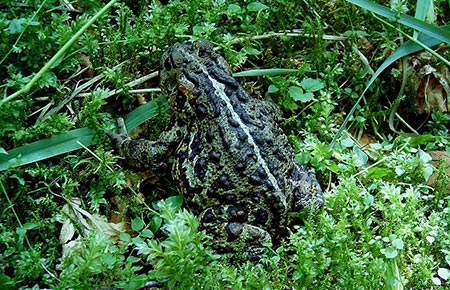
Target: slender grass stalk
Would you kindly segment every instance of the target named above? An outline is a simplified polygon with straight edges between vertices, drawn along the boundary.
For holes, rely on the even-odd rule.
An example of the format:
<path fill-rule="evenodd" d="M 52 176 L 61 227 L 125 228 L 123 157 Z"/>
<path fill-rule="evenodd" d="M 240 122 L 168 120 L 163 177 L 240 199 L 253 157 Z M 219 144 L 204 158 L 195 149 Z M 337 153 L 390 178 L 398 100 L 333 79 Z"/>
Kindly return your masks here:
<path fill-rule="evenodd" d="M 39 6 L 39 7 L 32 16 L 27 23 L 25 27 L 21 32 L 20 34 L 11 48 L 4 56 L 0 61 L 0 64 L 2 64 L 8 57 L 13 51 L 17 44 L 18 44 L 24 33 L 36 16 L 45 5 L 45 3 L 48 1 L 46 0 L 44 1 Z"/>
<path fill-rule="evenodd" d="M 17 97 L 30 91 L 33 86 L 42 76 L 45 73 L 49 70 L 58 59 L 62 58 L 67 51 L 77 40 L 88 28 L 114 4 L 118 0 L 112 0 L 107 4 L 92 17 L 86 24 L 81 27 L 79 31 L 72 36 L 64 45 L 34 76 L 27 85 L 26 85 L 19 90 L 1 100 L 0 101 L 0 108 L 4 104 L 16 98 Z"/>

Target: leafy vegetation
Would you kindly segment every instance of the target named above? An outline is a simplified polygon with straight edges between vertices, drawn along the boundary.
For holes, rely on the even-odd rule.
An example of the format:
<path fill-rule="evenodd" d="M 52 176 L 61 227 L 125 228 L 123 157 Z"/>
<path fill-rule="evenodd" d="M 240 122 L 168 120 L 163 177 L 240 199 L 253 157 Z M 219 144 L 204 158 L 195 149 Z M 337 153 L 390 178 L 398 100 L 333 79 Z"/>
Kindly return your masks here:
<path fill-rule="evenodd" d="M 53 0 L 0 3 L 0 85 L 3 95 L 0 104 L 0 282 L 2 289 L 32 288 L 81 289 L 119 288 L 138 289 L 147 286 L 184 289 L 410 289 L 436 289 L 450 286 L 450 186 L 449 43 L 448 25 L 450 10 L 449 1 L 376 1 L 381 7 L 370 1 L 305 1 L 283 0 L 247 1 L 119 1 L 88 1 L 71 4 Z M 157 135 L 166 117 L 167 102 L 157 88 L 156 75 L 161 54 L 168 45 L 201 38 L 210 39 L 228 61 L 239 80 L 253 96 L 270 96 L 283 110 L 282 125 L 295 147 L 297 161 L 314 167 L 325 191 L 325 205 L 319 212 L 299 212 L 304 221 L 292 229 L 282 246 L 270 249 L 267 257 L 258 263 L 233 264 L 211 252 L 209 237 L 198 229 L 198 219 L 182 207 L 182 200 L 161 175 L 157 182 L 151 172 L 137 173 L 123 165 L 103 131 L 114 129 L 116 116 L 126 116 L 127 128 L 139 127 L 138 135 Z"/>

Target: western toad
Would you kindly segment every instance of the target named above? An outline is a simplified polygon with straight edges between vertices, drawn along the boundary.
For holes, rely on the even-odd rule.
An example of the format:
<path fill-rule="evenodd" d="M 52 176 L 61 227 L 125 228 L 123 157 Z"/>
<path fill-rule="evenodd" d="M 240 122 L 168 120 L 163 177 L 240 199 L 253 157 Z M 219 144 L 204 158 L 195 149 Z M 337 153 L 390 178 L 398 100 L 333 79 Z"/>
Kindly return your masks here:
<path fill-rule="evenodd" d="M 191 45 L 175 44 L 166 51 L 161 59 L 160 85 L 164 93 L 168 95 L 173 113 L 169 128 L 157 141 L 128 139 L 124 125 L 120 125 L 121 135 L 111 134 L 129 164 L 144 168 L 156 168 L 170 153 L 173 159 L 172 176 L 179 190 L 184 196 L 188 208 L 199 217 L 201 225 L 213 238 L 214 247 L 220 253 L 234 253 L 239 251 L 248 259 L 259 258 L 263 251 L 263 243 L 278 239 L 289 224 L 289 214 L 311 205 L 320 207 L 322 203 L 322 192 L 313 171 L 295 162 L 291 145 L 277 123 L 278 110 L 275 104 L 252 98 L 232 76 L 224 58 L 214 52 L 211 43 L 205 40 L 199 40 Z"/>

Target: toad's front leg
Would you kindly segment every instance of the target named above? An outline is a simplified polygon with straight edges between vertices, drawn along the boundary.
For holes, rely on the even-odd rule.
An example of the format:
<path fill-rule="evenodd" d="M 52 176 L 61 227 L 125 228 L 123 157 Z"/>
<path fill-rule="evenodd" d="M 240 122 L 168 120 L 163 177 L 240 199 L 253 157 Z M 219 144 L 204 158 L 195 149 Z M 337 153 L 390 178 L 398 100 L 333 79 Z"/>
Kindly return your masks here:
<path fill-rule="evenodd" d="M 162 133 L 158 141 L 153 141 L 142 139 L 134 140 L 129 137 L 123 118 L 118 118 L 118 124 L 119 134 L 108 131 L 104 131 L 114 142 L 121 155 L 129 165 L 142 169 L 157 169 L 164 165 L 168 154 L 178 145 L 180 133 L 170 131 Z M 180 128 L 173 128 L 173 130 L 180 130 Z"/>

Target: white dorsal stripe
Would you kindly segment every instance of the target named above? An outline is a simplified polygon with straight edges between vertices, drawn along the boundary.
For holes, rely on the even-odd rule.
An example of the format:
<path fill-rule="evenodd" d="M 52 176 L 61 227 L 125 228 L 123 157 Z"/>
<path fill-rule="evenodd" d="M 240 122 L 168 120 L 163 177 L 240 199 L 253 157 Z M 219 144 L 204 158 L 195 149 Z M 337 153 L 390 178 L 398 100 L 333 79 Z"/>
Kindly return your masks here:
<path fill-rule="evenodd" d="M 256 156 L 258 165 L 260 165 L 266 173 L 268 178 L 270 182 L 273 186 L 275 190 L 279 193 L 278 195 L 285 208 L 287 208 L 286 197 L 283 193 L 279 187 L 275 177 L 271 172 L 269 168 L 267 163 L 262 156 L 259 148 L 255 142 L 252 135 L 250 134 L 250 130 L 246 124 L 242 121 L 240 117 L 235 111 L 228 96 L 225 93 L 225 85 L 219 82 L 210 76 L 205 67 L 202 67 L 203 72 L 207 75 L 212 84 L 216 91 L 216 95 L 217 95 L 225 102 L 228 109 L 231 114 L 232 118 L 236 121 L 247 136 L 249 144 L 254 147 L 253 148 Z"/>

